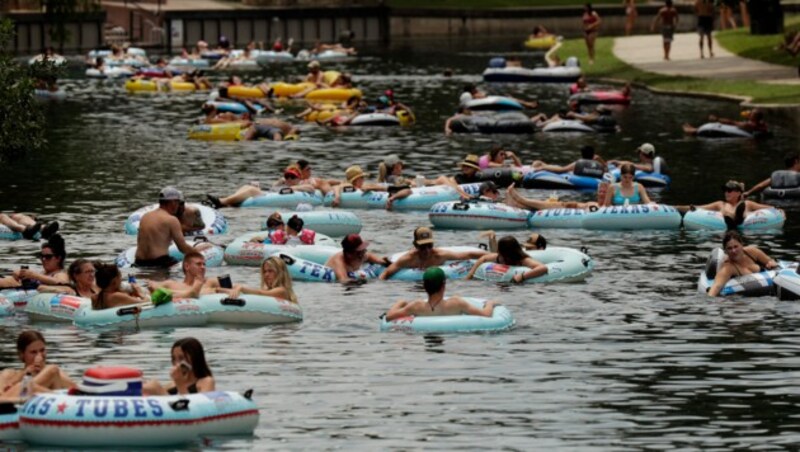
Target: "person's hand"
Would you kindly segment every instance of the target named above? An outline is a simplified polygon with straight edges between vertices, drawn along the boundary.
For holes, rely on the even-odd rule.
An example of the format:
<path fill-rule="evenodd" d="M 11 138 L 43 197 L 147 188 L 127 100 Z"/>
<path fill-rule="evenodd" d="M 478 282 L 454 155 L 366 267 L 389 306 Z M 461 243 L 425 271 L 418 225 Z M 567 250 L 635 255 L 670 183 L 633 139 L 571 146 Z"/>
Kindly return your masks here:
<path fill-rule="evenodd" d="M 523 274 L 515 274 L 514 276 L 513 274 L 512 281 L 515 283 L 520 283 L 524 282 L 524 278 Z"/>
<path fill-rule="evenodd" d="M 340 198 L 339 196 L 335 196 L 332 202 L 332 207 L 339 207 L 340 205 Z"/>
<path fill-rule="evenodd" d="M 232 289 L 228 292 L 229 296 L 229 298 L 233 299 L 237 299 L 241 293 L 242 291 L 242 286 L 237 284 L 238 285 L 234 285 Z"/>
<path fill-rule="evenodd" d="M 393 196 L 389 196 L 387 200 L 385 205 L 385 209 L 388 211 L 391 211 L 393 207 L 393 203 L 394 199 Z"/>
<path fill-rule="evenodd" d="M 183 366 L 181 366 L 181 363 L 176 363 L 172 368 L 170 372 L 170 376 L 173 381 L 177 386 L 182 385 L 188 382 L 188 373 L 187 369 Z"/>
<path fill-rule="evenodd" d="M 514 158 L 512 157 L 516 156 L 514 152 L 512 151 L 506 151 L 505 153 L 506 157 L 510 158 Z"/>

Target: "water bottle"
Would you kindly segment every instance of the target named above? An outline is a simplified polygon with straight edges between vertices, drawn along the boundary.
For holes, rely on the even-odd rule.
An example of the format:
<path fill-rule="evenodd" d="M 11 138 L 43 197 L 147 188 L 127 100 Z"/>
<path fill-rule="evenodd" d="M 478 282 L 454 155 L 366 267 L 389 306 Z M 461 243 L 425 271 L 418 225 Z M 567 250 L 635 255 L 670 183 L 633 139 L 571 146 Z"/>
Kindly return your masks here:
<path fill-rule="evenodd" d="M 129 274 L 128 277 L 128 283 L 132 285 L 137 283 L 135 276 L 133 274 Z"/>
<path fill-rule="evenodd" d="M 424 186 L 425 178 L 423 175 L 418 175 L 420 174 L 416 175 L 416 187 L 422 187 Z"/>
<path fill-rule="evenodd" d="M 31 380 L 31 376 L 29 373 L 25 373 L 25 374 L 22 380 L 21 385 L 20 398 L 24 399 L 28 397 L 29 391 L 30 393 L 29 388 Z"/>

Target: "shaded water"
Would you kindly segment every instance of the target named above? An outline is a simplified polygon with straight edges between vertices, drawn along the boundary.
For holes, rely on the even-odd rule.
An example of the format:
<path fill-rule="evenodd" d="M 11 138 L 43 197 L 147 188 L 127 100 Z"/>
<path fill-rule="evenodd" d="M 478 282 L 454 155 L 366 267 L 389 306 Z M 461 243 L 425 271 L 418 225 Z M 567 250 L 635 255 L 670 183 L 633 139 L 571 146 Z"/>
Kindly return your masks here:
<path fill-rule="evenodd" d="M 91 364 L 124 364 L 141 368 L 148 377 L 168 379 L 169 345 L 178 338 L 194 335 L 202 340 L 220 389 L 254 388 L 262 413 L 255 437 L 213 442 L 219 448 L 329 449 L 333 448 L 608 449 L 739 448 L 794 449 L 800 440 L 798 334 L 800 319 L 799 305 L 770 298 L 713 300 L 697 294 L 694 284 L 709 252 L 719 241 L 718 234 L 673 232 L 608 232 L 547 230 L 550 244 L 588 248 L 598 267 L 585 284 L 500 287 L 485 282 L 449 282 L 448 293 L 498 299 L 516 316 L 517 328 L 505 334 L 426 337 L 378 333 L 378 316 L 397 298 L 422 296 L 420 287 L 401 282 L 373 283 L 353 288 L 305 283 L 295 285 L 306 317 L 297 325 L 243 329 L 216 327 L 100 332 L 46 324 L 36 325 L 50 341 L 50 358 L 76 377 Z M 367 129 L 336 132 L 305 124 L 300 142 L 206 143 L 184 139 L 204 94 L 126 96 L 120 84 L 74 79 L 65 81 L 70 100 L 49 109 L 48 150 L 4 167 L 0 196 L 1 210 L 33 211 L 61 221 L 70 256 L 110 259 L 136 241 L 122 230 L 128 213 L 154 201 L 161 186 L 178 185 L 190 200 L 200 201 L 206 193 L 224 194 L 253 179 L 269 184 L 287 164 L 301 157 L 312 160 L 315 174 L 341 178 L 347 165 L 358 163 L 375 173 L 381 156 L 397 152 L 413 173 L 431 176 L 449 171 L 467 153 L 482 153 L 498 138 L 524 159 L 572 162 L 583 144 L 593 144 L 604 158 L 634 158 L 635 147 L 651 141 L 673 170 L 673 187 L 654 197 L 666 203 L 704 203 L 719 199 L 721 183 L 732 177 L 754 184 L 782 165 L 783 153 L 798 150 L 797 136 L 777 127 L 775 138 L 764 142 L 686 139 L 679 129 L 683 121 L 698 122 L 709 112 L 737 116 L 736 104 L 636 92 L 635 104 L 617 114 L 624 132 L 613 136 L 544 135 L 512 137 L 444 137 L 442 129 L 464 83 L 476 81 L 490 54 L 450 54 L 432 45 L 428 51 L 397 50 L 391 56 L 333 67 L 353 71 L 362 90 L 372 99 L 391 87 L 399 100 L 414 107 L 419 123 L 411 129 Z M 387 254 L 409 248 L 414 227 L 428 224 L 425 214 L 359 211 L 371 249 Z M 788 204 L 785 231 L 751 238 L 776 258 L 796 259 L 798 247 L 798 207 Z M 557 84 L 488 88 L 541 99 L 543 111 L 552 112 L 564 105 L 566 88 Z M 259 229 L 265 209 L 227 209 L 231 232 L 215 239 L 224 244 L 243 232 Z M 0 243 L 0 267 L 34 264 L 36 245 L 25 241 Z M 14 336 L 30 324 L 23 315 L 3 321 L 0 361 L 12 365 Z M 436 231 L 437 244 L 475 244 L 478 232 Z M 210 276 L 229 272 L 235 281 L 257 285 L 257 269 L 248 267 L 209 269 Z M 303 69 L 300 65 L 279 66 L 263 74 L 278 80 Z M 446 66 L 457 70 L 451 79 L 439 75 Z M 544 199 L 549 191 L 528 193 Z M 564 191 L 563 198 L 581 197 Z"/>

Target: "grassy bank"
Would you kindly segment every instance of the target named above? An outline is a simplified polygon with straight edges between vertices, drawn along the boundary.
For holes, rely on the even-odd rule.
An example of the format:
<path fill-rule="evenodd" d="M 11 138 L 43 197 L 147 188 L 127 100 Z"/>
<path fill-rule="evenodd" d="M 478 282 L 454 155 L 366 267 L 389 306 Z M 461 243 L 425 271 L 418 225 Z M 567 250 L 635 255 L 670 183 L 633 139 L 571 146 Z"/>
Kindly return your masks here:
<path fill-rule="evenodd" d="M 776 49 L 784 40 L 784 34 L 768 35 L 751 35 L 749 29 L 739 28 L 740 29 L 722 31 L 714 34 L 718 41 L 725 49 L 740 56 L 770 63 L 796 67 L 800 64 L 800 57 L 793 57 L 783 50 Z M 787 32 L 800 29 L 800 16 L 794 15 L 785 18 L 785 28 Z"/>
<path fill-rule="evenodd" d="M 587 0 L 438 0 L 434 1 L 426 0 L 390 0 L 386 3 L 393 8 L 430 8 L 437 9 L 441 8 L 448 9 L 479 9 L 531 7 L 554 6 L 581 6 L 585 4 Z M 617 0 L 594 0 L 592 4 L 619 4 L 622 9 L 621 1 Z"/>
<path fill-rule="evenodd" d="M 750 81 L 734 81 L 671 76 L 642 71 L 627 64 L 616 57 L 612 52 L 613 38 L 601 38 L 597 40 L 596 51 L 596 60 L 594 65 L 587 65 L 588 57 L 584 41 L 580 39 L 565 40 L 558 53 L 563 62 L 568 56 L 577 56 L 583 64 L 582 68 L 587 77 L 594 78 L 609 78 L 645 84 L 653 88 L 672 91 L 721 94 L 753 97 L 753 102 L 762 103 L 779 103 L 783 104 L 800 103 L 800 90 L 797 86 L 764 84 Z"/>

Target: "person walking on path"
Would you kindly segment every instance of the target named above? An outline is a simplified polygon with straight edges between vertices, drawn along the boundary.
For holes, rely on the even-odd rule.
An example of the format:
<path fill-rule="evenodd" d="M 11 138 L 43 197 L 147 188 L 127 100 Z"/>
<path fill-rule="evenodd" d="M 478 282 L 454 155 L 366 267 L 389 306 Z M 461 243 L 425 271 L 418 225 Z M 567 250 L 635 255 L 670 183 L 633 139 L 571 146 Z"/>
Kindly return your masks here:
<path fill-rule="evenodd" d="M 695 0 L 695 4 L 694 7 L 697 18 L 697 26 L 700 37 L 699 43 L 701 59 L 705 58 L 703 48 L 704 38 L 707 38 L 710 57 L 714 58 L 712 39 L 712 34 L 714 23 L 714 0 Z"/>
<path fill-rule="evenodd" d="M 587 47 L 589 58 L 589 64 L 594 64 L 595 50 L 595 44 L 601 23 L 600 17 L 593 7 L 591 3 L 586 3 L 582 20 L 585 40 Z"/>
<path fill-rule="evenodd" d="M 625 27 L 625 35 L 629 37 L 632 33 L 638 14 L 636 6 L 636 0 L 623 0 L 623 4 L 625 8 L 625 14 L 626 18 Z"/>
<path fill-rule="evenodd" d="M 673 0 L 665 0 L 665 6 L 660 9 L 654 19 L 651 26 L 651 31 L 655 31 L 656 23 L 661 22 L 661 32 L 663 40 L 664 60 L 670 60 L 670 55 L 671 45 L 674 38 L 674 33 L 679 20 L 679 14 L 677 10 L 673 5 Z"/>

